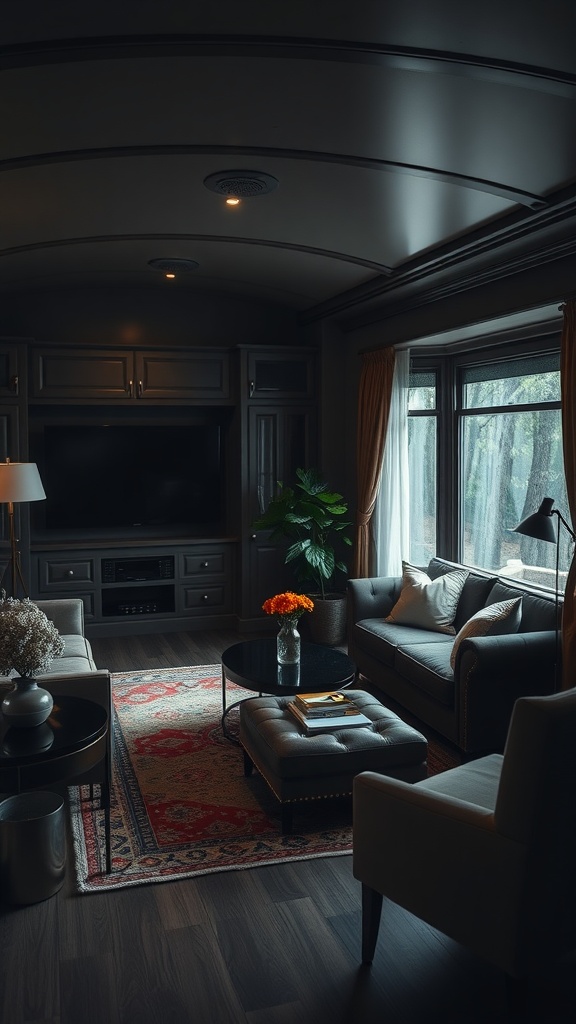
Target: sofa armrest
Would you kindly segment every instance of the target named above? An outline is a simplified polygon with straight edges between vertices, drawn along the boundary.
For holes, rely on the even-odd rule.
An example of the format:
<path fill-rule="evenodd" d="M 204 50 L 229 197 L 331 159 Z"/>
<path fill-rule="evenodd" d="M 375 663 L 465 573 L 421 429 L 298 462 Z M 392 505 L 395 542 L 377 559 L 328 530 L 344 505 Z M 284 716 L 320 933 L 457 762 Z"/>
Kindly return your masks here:
<path fill-rule="evenodd" d="M 61 599 L 51 599 L 39 600 L 34 602 L 54 624 L 61 635 L 77 635 L 84 636 L 84 603 L 81 598 L 65 598 Z"/>
<path fill-rule="evenodd" d="M 109 725 L 108 732 L 107 755 L 109 766 L 110 778 L 112 778 L 112 763 L 114 734 L 113 729 L 113 709 L 110 671 L 103 669 L 83 673 L 39 676 L 39 685 L 48 690 L 52 695 L 85 698 L 101 706 L 107 713 Z"/>
<path fill-rule="evenodd" d="M 360 773 L 353 781 L 353 875 L 368 889 L 384 895 L 450 937 L 469 946 L 480 955 L 507 967 L 517 946 L 515 926 L 525 883 L 525 848 L 497 832 L 491 810 L 448 794 L 405 784 L 371 773 Z M 369 938 L 370 924 L 363 923 L 363 937 Z"/>
<path fill-rule="evenodd" d="M 556 636 L 554 630 L 465 639 L 460 645 L 455 668 L 455 698 L 459 716 L 459 730 L 462 748 L 469 753 L 503 752 L 514 703 L 519 697 L 551 694 L 555 688 L 555 662 Z"/>
<path fill-rule="evenodd" d="M 373 578 L 350 579 L 347 583 L 348 611 L 349 625 L 353 625 L 357 622 L 369 618 L 386 617 L 392 609 L 399 595 L 401 587 L 401 577 L 377 577 Z"/>

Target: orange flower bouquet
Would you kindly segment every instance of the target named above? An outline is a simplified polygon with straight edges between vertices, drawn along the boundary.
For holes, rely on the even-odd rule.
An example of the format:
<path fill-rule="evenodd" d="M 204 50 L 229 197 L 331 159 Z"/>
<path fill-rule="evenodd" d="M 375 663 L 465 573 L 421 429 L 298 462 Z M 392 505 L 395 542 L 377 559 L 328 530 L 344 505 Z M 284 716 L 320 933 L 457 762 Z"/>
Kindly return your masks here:
<path fill-rule="evenodd" d="M 305 611 L 311 612 L 314 606 L 313 601 L 305 595 L 298 594 L 291 592 L 285 592 L 268 599 L 264 603 L 262 607 L 266 614 L 277 616 L 280 620 L 289 619 L 293 621 L 297 621 Z"/>
<path fill-rule="evenodd" d="M 305 611 L 311 612 L 314 606 L 313 601 L 307 596 L 290 592 L 286 592 L 267 599 L 262 607 L 267 614 L 276 616 L 280 623 L 280 630 L 277 637 L 277 660 L 280 665 L 298 664 L 300 660 L 300 636 L 297 629 L 298 620 Z"/>

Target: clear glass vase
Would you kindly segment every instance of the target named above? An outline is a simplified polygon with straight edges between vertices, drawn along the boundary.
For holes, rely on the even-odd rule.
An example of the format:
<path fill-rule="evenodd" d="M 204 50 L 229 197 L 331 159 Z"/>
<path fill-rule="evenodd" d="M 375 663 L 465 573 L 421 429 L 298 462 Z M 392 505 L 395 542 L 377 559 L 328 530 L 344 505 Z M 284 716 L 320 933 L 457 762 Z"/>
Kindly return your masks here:
<path fill-rule="evenodd" d="M 301 640 L 297 625 L 297 620 L 283 619 L 279 632 L 277 636 L 277 660 L 279 664 L 297 664 L 300 660 L 300 646 Z"/>

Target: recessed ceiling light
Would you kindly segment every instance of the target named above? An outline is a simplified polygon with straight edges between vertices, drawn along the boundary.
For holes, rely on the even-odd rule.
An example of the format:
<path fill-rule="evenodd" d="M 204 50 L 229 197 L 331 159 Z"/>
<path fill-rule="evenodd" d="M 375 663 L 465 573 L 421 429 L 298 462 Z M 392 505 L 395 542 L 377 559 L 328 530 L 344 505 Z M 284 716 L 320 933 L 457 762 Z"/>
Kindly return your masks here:
<path fill-rule="evenodd" d="M 189 272 L 198 268 L 199 264 L 193 260 L 181 258 L 156 258 L 148 261 L 148 266 L 152 269 L 162 272 L 166 278 L 171 280 L 176 278 L 180 274 Z"/>
<path fill-rule="evenodd" d="M 206 188 L 222 196 L 239 200 L 264 196 L 276 189 L 279 183 L 275 177 L 263 172 L 251 170 L 231 170 L 214 173 L 206 177 L 203 182 Z"/>

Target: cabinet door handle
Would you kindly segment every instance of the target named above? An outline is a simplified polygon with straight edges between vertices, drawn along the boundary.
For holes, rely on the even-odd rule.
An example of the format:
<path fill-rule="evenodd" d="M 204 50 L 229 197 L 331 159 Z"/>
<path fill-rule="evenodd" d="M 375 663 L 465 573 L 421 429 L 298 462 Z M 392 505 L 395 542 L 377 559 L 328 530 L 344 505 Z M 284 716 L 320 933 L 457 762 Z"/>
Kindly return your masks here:
<path fill-rule="evenodd" d="M 70 570 L 67 570 L 67 575 L 68 577 L 72 577 L 74 576 L 74 572 L 72 569 L 68 569 Z"/>
<path fill-rule="evenodd" d="M 201 568 L 205 568 L 205 569 L 209 567 L 209 562 L 207 561 L 205 561 L 201 563 Z"/>
<path fill-rule="evenodd" d="M 19 390 L 19 379 L 18 375 L 14 375 L 10 378 L 9 387 L 10 391 L 18 396 Z"/>
<path fill-rule="evenodd" d="M 141 380 L 139 380 L 138 383 L 138 397 L 141 398 L 143 397 L 143 385 Z"/>
<path fill-rule="evenodd" d="M 132 398 L 134 397 L 134 384 L 133 379 L 129 380 L 129 397 Z"/>
<path fill-rule="evenodd" d="M 255 390 L 255 382 L 256 381 L 253 380 L 249 381 L 248 389 L 250 398 L 254 396 L 253 395 Z"/>
<path fill-rule="evenodd" d="M 202 601 L 205 603 L 207 603 L 209 599 L 208 594 L 203 594 L 202 597 Z"/>
<path fill-rule="evenodd" d="M 257 533 L 256 535 L 255 533 L 251 535 L 250 538 L 251 541 L 255 541 L 257 538 Z"/>

